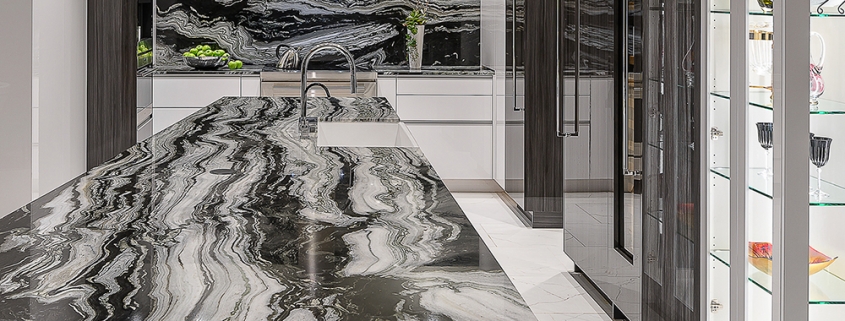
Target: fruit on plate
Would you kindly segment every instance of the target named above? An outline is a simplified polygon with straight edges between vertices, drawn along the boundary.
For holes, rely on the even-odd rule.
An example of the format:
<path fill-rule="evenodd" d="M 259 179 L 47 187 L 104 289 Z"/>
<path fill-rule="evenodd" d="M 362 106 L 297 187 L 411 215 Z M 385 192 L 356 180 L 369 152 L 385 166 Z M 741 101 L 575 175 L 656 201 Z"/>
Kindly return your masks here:
<path fill-rule="evenodd" d="M 228 64 L 229 69 L 232 70 L 239 69 L 243 67 L 243 62 L 239 60 L 232 60 L 234 61 L 229 61 Z"/>
<path fill-rule="evenodd" d="M 182 53 L 183 57 L 222 57 L 221 61 L 222 60 L 229 60 L 229 54 L 225 50 L 221 49 L 213 49 L 208 45 L 198 45 L 195 47 L 193 47 Z"/>

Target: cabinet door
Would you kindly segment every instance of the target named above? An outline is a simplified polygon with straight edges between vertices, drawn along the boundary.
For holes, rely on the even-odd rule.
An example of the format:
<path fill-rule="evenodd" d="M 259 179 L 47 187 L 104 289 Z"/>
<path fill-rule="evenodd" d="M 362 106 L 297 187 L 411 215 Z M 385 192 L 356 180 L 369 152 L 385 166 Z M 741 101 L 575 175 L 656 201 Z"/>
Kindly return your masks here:
<path fill-rule="evenodd" d="M 241 97 L 260 97 L 260 77 L 256 76 L 251 77 L 241 77 Z"/>
<path fill-rule="evenodd" d="M 455 121 L 465 120 L 476 121 L 492 121 L 492 96 L 397 96 L 397 103 L 402 106 L 397 112 L 399 116 L 403 121 L 421 120 L 429 120 L 436 121 L 440 120 Z"/>
<path fill-rule="evenodd" d="M 156 134 L 161 131 L 199 110 L 203 108 L 156 108 L 153 113 L 153 134 Z"/>
<path fill-rule="evenodd" d="M 433 124 L 408 124 L 409 129 L 425 155 L 442 179 L 492 179 L 492 125 L 455 125 Z"/>
<path fill-rule="evenodd" d="M 493 89 L 492 78 L 401 78 L 397 80 L 396 92 L 398 95 L 493 95 Z"/>
<path fill-rule="evenodd" d="M 381 77 L 377 79 L 377 96 L 381 97 L 385 97 L 394 109 L 397 109 L 396 84 L 397 78 L 381 78 Z"/>
<path fill-rule="evenodd" d="M 204 107 L 225 96 L 241 96 L 241 82 L 240 77 L 155 77 L 153 84 L 153 106 L 170 108 L 175 107 Z"/>

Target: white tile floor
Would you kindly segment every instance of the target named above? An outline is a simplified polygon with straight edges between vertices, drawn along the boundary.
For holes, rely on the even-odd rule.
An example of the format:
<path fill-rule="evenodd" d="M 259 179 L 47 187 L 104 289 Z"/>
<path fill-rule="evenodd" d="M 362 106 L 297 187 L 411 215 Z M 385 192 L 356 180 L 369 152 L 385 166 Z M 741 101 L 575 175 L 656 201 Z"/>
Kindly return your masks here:
<path fill-rule="evenodd" d="M 524 226 L 496 194 L 484 193 L 454 193 L 453 195 L 475 228 L 534 313 L 539 321 L 578 320 L 611 320 L 599 306 L 569 274 L 574 268 L 574 264 L 563 252 L 563 233 L 561 229 L 532 229 Z"/>

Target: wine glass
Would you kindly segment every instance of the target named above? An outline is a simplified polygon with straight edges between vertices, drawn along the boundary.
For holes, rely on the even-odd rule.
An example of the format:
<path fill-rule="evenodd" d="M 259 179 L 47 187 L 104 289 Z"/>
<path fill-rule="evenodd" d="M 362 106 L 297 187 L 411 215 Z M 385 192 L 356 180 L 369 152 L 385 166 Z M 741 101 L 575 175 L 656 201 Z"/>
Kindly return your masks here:
<path fill-rule="evenodd" d="M 821 168 L 828 162 L 830 154 L 830 147 L 832 142 L 831 138 L 819 136 L 813 136 L 810 141 L 810 160 L 817 168 L 817 189 L 809 193 L 817 198 L 823 198 L 829 196 L 829 194 L 822 191 L 821 188 Z"/>
<path fill-rule="evenodd" d="M 773 174 L 771 169 L 769 165 L 770 150 L 773 146 L 773 123 L 769 122 L 756 122 L 758 137 L 758 141 L 765 151 L 766 152 L 765 161 L 766 166 L 764 171 L 757 174 L 762 175 L 772 176 Z"/>

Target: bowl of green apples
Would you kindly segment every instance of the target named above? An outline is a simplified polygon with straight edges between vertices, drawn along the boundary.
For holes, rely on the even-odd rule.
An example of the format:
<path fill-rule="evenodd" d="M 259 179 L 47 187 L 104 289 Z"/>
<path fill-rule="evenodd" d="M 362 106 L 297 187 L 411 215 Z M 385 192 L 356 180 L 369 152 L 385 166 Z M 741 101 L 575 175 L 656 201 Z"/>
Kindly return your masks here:
<path fill-rule="evenodd" d="M 212 49 L 212 47 L 208 45 L 199 45 L 194 47 L 183 53 L 183 59 L 188 66 L 201 70 L 213 70 L 225 65 L 229 59 L 229 55 L 225 50 L 219 49 Z"/>

